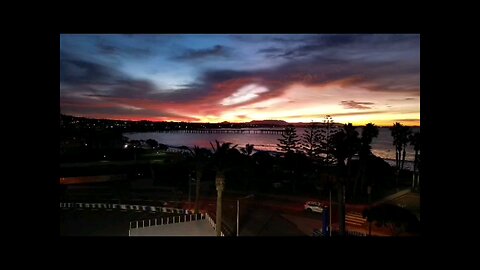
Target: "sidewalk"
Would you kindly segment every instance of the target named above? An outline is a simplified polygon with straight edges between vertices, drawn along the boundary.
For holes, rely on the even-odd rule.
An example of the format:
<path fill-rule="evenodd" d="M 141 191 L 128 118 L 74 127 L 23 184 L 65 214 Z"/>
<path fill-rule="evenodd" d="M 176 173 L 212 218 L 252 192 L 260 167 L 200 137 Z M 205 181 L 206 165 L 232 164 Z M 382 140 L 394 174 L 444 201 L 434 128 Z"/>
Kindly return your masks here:
<path fill-rule="evenodd" d="M 409 188 L 402 190 L 391 195 L 387 196 L 380 200 L 373 203 L 374 204 L 380 204 L 386 202 L 407 194 L 411 192 L 411 189 Z"/>

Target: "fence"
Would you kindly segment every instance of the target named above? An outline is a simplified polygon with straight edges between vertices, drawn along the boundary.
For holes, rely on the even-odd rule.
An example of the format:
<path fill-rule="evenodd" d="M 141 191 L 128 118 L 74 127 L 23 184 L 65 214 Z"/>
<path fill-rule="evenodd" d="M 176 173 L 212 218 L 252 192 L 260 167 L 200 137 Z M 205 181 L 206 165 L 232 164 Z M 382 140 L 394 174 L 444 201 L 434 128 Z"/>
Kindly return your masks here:
<path fill-rule="evenodd" d="M 123 204 L 101 203 L 86 203 L 60 202 L 60 208 L 65 209 L 77 209 L 81 210 L 85 209 L 96 210 L 103 209 L 109 211 L 116 210 L 125 211 L 132 210 L 138 212 L 149 212 L 154 213 L 161 212 L 165 213 L 188 214 L 192 214 L 193 212 L 192 210 L 184 209 L 169 207 L 164 207 L 148 205 L 137 205 Z"/>
<path fill-rule="evenodd" d="M 160 218 L 141 220 L 133 221 L 129 222 L 129 236 L 131 236 L 131 229 L 146 228 L 144 227 L 158 226 L 177 223 L 183 222 L 187 222 L 206 219 L 210 224 L 216 231 L 216 225 L 212 218 L 206 213 L 199 213 L 197 214 L 192 214 L 181 216 L 164 217 Z M 221 237 L 225 236 L 223 232 L 221 232 Z"/>
<path fill-rule="evenodd" d="M 206 219 L 216 231 L 216 225 L 215 223 L 208 213 L 204 213 L 194 214 L 193 210 L 168 207 L 123 204 L 101 203 L 86 203 L 60 202 L 60 208 L 65 209 L 77 209 L 81 210 L 86 209 L 95 210 L 104 209 L 108 211 L 117 210 L 124 211 L 133 210 L 140 213 L 141 211 L 155 213 L 160 212 L 182 214 L 183 216 L 166 217 L 136 221 L 131 221 L 129 225 L 129 237 L 130 235 L 130 229 L 139 228 L 141 223 L 141 228 L 149 226 L 156 226 L 175 223 L 193 221 L 202 219 Z M 221 236 L 225 236 L 222 229 Z M 136 227 L 132 226 L 134 223 Z"/>

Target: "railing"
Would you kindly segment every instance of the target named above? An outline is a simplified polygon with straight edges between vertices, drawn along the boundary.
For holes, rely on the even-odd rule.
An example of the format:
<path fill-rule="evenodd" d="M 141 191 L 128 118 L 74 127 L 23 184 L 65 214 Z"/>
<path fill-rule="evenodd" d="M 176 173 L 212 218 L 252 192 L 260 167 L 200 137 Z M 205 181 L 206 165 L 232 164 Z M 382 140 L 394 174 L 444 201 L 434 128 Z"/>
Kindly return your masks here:
<path fill-rule="evenodd" d="M 65 209 L 80 209 L 78 210 L 89 209 L 95 210 L 104 209 L 110 211 L 117 209 L 121 211 L 125 211 L 132 210 L 139 212 L 143 211 L 144 212 L 149 212 L 153 213 L 160 212 L 167 213 L 188 214 L 192 214 L 193 212 L 192 210 L 169 207 L 163 207 L 148 205 L 139 205 L 123 204 L 101 203 L 88 203 L 60 202 L 60 208 Z"/>
<path fill-rule="evenodd" d="M 211 225 L 214 229 L 216 232 L 216 224 L 213 220 L 208 213 L 205 213 L 206 218 L 207 220 Z M 220 231 L 222 237 L 225 236 L 222 230 L 221 229 L 221 233 Z"/>
<path fill-rule="evenodd" d="M 196 214 L 193 214 L 181 216 L 164 217 L 152 219 L 139 220 L 135 221 L 130 221 L 129 224 L 129 229 L 145 228 L 146 227 L 157 226 L 176 223 L 193 221 L 205 219 L 205 215 L 200 213 Z"/>
<path fill-rule="evenodd" d="M 185 216 L 180 216 L 166 217 L 136 221 L 131 221 L 129 225 L 129 237 L 130 235 L 130 229 L 141 228 L 149 226 L 156 226 L 175 223 L 192 221 L 206 219 L 216 231 L 216 225 L 215 223 L 208 213 L 202 213 L 194 214 L 193 210 L 168 207 L 123 204 L 101 203 L 86 203 L 60 202 L 60 208 L 65 209 L 80 209 L 78 210 L 89 209 L 96 210 L 103 209 L 110 211 L 116 209 L 123 211 L 133 210 L 138 212 L 141 211 L 155 213 L 159 212 L 183 214 Z M 221 236 L 225 236 L 222 229 Z M 132 227 L 134 223 L 136 227 Z"/>
<path fill-rule="evenodd" d="M 160 218 L 141 220 L 133 221 L 129 222 L 129 236 L 131 236 L 131 230 L 141 228 L 171 224 L 183 222 L 187 222 L 201 220 L 206 219 L 210 224 L 216 231 L 216 225 L 212 218 L 206 213 L 199 213 L 197 214 L 192 214 L 181 216 L 164 217 Z M 221 237 L 225 236 L 223 232 L 221 232 Z"/>

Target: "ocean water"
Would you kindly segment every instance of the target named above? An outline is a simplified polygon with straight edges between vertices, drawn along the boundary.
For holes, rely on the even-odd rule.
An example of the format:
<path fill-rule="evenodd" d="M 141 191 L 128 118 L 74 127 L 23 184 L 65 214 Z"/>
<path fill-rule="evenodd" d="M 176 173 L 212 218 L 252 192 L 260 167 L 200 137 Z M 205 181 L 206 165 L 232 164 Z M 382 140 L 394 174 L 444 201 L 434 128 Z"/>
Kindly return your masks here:
<path fill-rule="evenodd" d="M 237 148 L 243 148 L 247 144 L 254 144 L 254 149 L 259 150 L 276 151 L 278 140 L 282 135 L 268 134 L 212 134 L 190 133 L 174 132 L 170 133 L 160 132 L 145 132 L 141 133 L 127 133 L 123 134 L 130 139 L 141 140 L 153 139 L 160 143 L 171 146 L 185 146 L 192 147 L 195 145 L 211 149 L 210 142 L 215 145 L 215 140 L 222 142 L 231 142 L 233 145 L 238 144 Z M 395 148 L 393 144 L 393 138 L 388 128 L 379 128 L 379 133 L 378 137 L 373 139 L 372 144 L 372 152 L 376 155 L 384 159 L 392 165 L 395 163 Z M 411 170 L 414 157 L 414 147 L 408 144 L 406 152 L 406 158 L 405 167 Z M 297 135 L 301 136 L 304 132 L 305 128 L 297 128 Z M 412 128 L 412 131 L 417 132 L 420 128 Z M 361 127 L 356 129 L 361 135 Z"/>

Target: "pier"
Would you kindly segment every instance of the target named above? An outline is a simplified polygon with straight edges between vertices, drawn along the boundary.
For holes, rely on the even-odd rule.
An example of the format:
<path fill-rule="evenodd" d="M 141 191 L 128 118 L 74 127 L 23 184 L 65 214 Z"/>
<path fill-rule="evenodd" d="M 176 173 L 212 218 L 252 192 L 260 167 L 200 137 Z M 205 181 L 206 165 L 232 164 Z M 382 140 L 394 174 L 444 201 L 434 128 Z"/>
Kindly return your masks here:
<path fill-rule="evenodd" d="M 177 129 L 175 130 L 160 130 L 157 132 L 166 133 L 187 133 L 208 134 L 268 134 L 277 135 L 282 134 L 284 133 L 284 129 Z"/>

